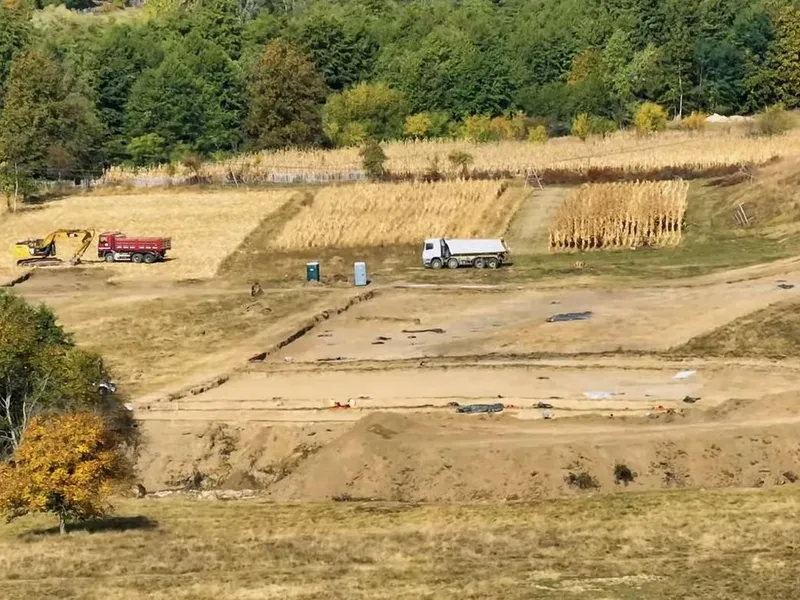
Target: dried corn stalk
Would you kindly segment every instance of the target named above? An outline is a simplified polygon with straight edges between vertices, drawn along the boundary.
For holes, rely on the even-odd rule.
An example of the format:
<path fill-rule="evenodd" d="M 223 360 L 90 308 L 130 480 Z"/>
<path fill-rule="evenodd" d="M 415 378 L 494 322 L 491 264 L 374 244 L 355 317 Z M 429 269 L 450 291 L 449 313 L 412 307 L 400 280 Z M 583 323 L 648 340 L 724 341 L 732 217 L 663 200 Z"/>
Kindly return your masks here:
<path fill-rule="evenodd" d="M 551 251 L 567 251 L 603 249 L 635 248 L 641 246 L 674 246 L 680 244 L 687 201 L 688 183 L 680 180 L 665 182 L 646 182 L 611 184 L 585 184 L 569 196 L 560 207 L 551 225 L 549 235 L 549 246 Z"/>
<path fill-rule="evenodd" d="M 272 247 L 281 250 L 328 247 L 350 248 L 389 245 L 418 244 L 428 237 L 495 237 L 503 234 L 515 209 L 513 195 L 503 193 L 507 187 L 506 182 L 488 181 L 449 181 L 434 183 L 384 183 L 326 187 L 319 190 L 311 204 L 285 224 L 281 232 L 272 242 Z"/>
<path fill-rule="evenodd" d="M 454 152 L 467 152 L 475 159 L 470 169 L 476 174 L 502 174 L 523 175 L 533 167 L 542 170 L 558 170 L 578 176 L 587 176 L 589 172 L 609 170 L 630 173 L 683 169 L 703 170 L 751 164 L 762 164 L 773 158 L 796 155 L 800 150 L 800 128 L 782 136 L 750 138 L 745 128 L 734 128 L 728 133 L 721 132 L 696 135 L 685 132 L 664 132 L 652 138 L 642 139 L 634 134 L 624 132 L 583 142 L 575 138 L 560 138 L 541 144 L 515 141 L 481 144 L 453 140 L 391 142 L 383 145 L 388 159 L 385 166 L 391 174 L 399 176 L 424 176 L 435 163 L 442 174 L 452 177 L 459 175 L 460 168 L 446 159 Z M 238 155 L 227 159 L 202 164 L 198 173 L 189 166 L 177 164 L 140 168 L 121 166 L 110 167 L 94 185 L 153 186 L 188 183 L 198 176 L 215 184 L 248 185 L 295 183 L 331 183 L 363 180 L 365 176 L 358 148 L 342 148 L 334 150 L 282 150 Z"/>

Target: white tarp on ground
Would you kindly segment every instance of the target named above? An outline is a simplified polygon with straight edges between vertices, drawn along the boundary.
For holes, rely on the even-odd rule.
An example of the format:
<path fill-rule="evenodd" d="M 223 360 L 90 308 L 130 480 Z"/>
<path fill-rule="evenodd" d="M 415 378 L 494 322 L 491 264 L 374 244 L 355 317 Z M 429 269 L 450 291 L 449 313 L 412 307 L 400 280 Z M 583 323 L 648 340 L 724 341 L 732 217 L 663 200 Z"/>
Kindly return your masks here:
<path fill-rule="evenodd" d="M 607 400 L 613 398 L 613 393 L 602 391 L 591 391 L 589 392 L 584 392 L 584 396 L 588 399 L 593 400 Z"/>
<path fill-rule="evenodd" d="M 492 254 L 500 253 L 508 251 L 501 239 L 444 239 L 452 255 Z"/>
<path fill-rule="evenodd" d="M 696 370 L 685 370 L 679 372 L 675 375 L 674 375 L 673 379 L 686 379 L 696 374 Z"/>

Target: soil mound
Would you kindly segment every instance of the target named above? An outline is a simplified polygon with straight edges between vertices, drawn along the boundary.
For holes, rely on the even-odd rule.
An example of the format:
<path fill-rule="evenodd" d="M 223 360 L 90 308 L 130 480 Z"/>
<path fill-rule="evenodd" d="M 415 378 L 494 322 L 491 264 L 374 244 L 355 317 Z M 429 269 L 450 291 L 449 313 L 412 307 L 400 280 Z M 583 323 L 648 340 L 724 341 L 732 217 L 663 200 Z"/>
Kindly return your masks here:
<path fill-rule="evenodd" d="M 383 412 L 372 414 L 360 420 L 346 433 L 323 448 L 288 476 L 270 489 L 276 498 L 313 500 L 342 499 L 383 499 L 402 500 L 417 496 L 416 480 L 421 474 L 418 470 L 430 452 L 416 443 L 420 439 L 429 439 L 434 432 L 421 418 Z"/>
<path fill-rule="evenodd" d="M 523 500 L 594 491 L 638 490 L 689 487 L 757 487 L 783 484 L 800 479 L 800 393 L 765 396 L 759 400 L 733 400 L 705 411 L 691 406 L 679 412 L 620 418 L 592 417 L 546 421 L 521 421 L 508 414 L 465 415 L 432 413 L 402 414 L 387 412 L 373 413 L 352 424 L 320 424 L 302 427 L 210 425 L 190 431 L 177 431 L 165 423 L 149 433 L 175 442 L 172 446 L 146 450 L 139 465 L 146 488 L 183 487 L 263 490 L 270 498 L 281 501 L 376 500 L 411 502 L 461 502 Z"/>
<path fill-rule="evenodd" d="M 557 496 L 586 490 L 578 483 L 589 483 L 592 490 L 655 489 L 690 487 L 759 487 L 792 482 L 798 472 L 800 424 L 788 415 L 798 413 L 797 396 L 784 395 L 757 403 L 736 401 L 702 416 L 696 411 L 637 424 L 615 420 L 598 423 L 523 423 L 506 416 L 372 415 L 304 461 L 287 476 L 267 489 L 276 501 L 373 500 L 434 502 L 518 500 Z M 618 478 L 626 470 L 633 474 L 633 481 Z M 787 420 L 779 423 L 766 420 L 772 415 Z"/>
<path fill-rule="evenodd" d="M 263 489 L 287 476 L 300 464 L 340 433 L 335 428 L 319 427 L 264 426 L 252 424 L 235 425 L 222 423 L 174 424 L 167 422 L 144 422 L 142 426 L 146 440 L 137 464 L 138 476 L 148 489 L 182 488 L 187 489 Z"/>

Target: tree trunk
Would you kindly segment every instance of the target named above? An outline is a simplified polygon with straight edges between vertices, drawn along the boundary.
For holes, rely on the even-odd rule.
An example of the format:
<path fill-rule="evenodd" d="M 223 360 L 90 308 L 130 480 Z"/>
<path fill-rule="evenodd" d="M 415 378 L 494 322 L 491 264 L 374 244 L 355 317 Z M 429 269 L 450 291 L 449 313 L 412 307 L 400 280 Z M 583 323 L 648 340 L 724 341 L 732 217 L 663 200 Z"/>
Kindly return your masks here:
<path fill-rule="evenodd" d="M 13 205 L 12 212 L 16 213 L 17 209 L 17 202 L 19 190 L 19 180 L 18 167 L 16 162 L 14 166 L 15 170 L 15 181 L 13 201 Z"/>
<path fill-rule="evenodd" d="M 63 514 L 59 514 L 58 516 L 59 520 L 59 533 L 64 536 L 67 532 L 66 527 L 66 520 L 64 515 Z"/>

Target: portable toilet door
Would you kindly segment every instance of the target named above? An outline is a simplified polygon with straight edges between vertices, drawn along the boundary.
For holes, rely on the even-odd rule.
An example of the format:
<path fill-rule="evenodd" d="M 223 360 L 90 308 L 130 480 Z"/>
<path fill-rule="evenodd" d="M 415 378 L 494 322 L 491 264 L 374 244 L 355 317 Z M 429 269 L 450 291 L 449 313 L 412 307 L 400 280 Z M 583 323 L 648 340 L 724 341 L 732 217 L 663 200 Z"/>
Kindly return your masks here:
<path fill-rule="evenodd" d="M 318 262 L 311 262 L 306 264 L 306 273 L 307 281 L 320 281 L 320 268 Z"/>
<path fill-rule="evenodd" d="M 367 270 L 365 262 L 356 262 L 354 265 L 354 282 L 356 286 L 367 286 Z"/>

